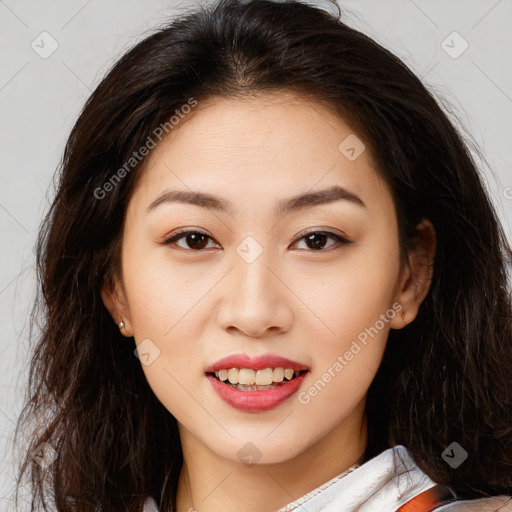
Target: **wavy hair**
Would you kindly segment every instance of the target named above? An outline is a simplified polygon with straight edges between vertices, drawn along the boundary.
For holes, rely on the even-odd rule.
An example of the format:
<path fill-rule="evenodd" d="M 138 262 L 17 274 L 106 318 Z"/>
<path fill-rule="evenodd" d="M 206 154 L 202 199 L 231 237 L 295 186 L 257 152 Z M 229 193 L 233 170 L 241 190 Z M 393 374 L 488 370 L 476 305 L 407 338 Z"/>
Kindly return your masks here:
<path fill-rule="evenodd" d="M 91 94 L 72 129 L 59 166 L 57 193 L 40 227 L 37 244 L 37 295 L 31 315 L 30 335 L 34 342 L 26 400 L 16 427 L 16 439 L 22 427 L 31 427 L 17 481 L 28 471 L 31 478 L 31 510 L 42 505 L 45 511 L 50 495 L 59 512 L 121 511 L 139 512 L 147 496 L 153 496 L 162 510 L 175 511 L 178 478 L 183 460 L 176 420 L 153 395 L 134 353 L 135 342 L 127 344 L 101 301 L 100 288 L 118 269 L 125 209 L 145 167 L 142 159 L 102 199 L 97 192 L 189 98 L 238 97 L 269 91 L 290 91 L 324 104 L 349 124 L 369 150 L 379 174 L 390 187 L 398 216 L 401 262 L 406 265 L 418 221 L 428 217 L 436 230 L 437 246 L 431 286 L 415 320 L 402 330 L 391 331 L 382 363 L 367 396 L 368 440 L 364 461 L 397 443 L 406 446 L 421 469 L 435 482 L 448 485 L 468 495 L 512 494 L 512 354 L 511 299 L 505 263 L 512 253 L 465 137 L 459 133 L 432 94 L 401 60 L 368 37 L 327 12 L 294 0 L 283 2 L 222 0 L 182 14 L 138 43 L 119 59 Z M 455 440 L 470 454 L 457 470 L 450 469 L 440 454 Z M 58 456 L 45 470 L 30 455 L 48 444 Z M 35 328 L 38 316 L 44 319 L 38 333 Z"/>

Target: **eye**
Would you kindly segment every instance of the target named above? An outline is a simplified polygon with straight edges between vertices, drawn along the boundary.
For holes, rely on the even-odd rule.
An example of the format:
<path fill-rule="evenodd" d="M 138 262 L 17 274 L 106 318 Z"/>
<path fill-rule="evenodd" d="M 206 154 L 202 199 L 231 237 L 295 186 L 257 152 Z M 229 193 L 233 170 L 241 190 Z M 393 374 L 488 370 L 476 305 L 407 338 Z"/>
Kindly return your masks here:
<path fill-rule="evenodd" d="M 308 248 L 312 249 L 314 253 L 315 252 L 321 252 L 326 249 L 324 248 L 326 240 L 330 238 L 330 239 L 335 241 L 335 243 L 328 246 L 329 248 L 337 244 L 340 245 L 349 245 L 354 243 L 343 236 L 336 233 L 328 231 L 311 231 L 298 239 L 295 243 L 299 242 L 304 240 Z"/>
<path fill-rule="evenodd" d="M 327 231 L 311 231 L 297 239 L 294 244 L 304 240 L 308 248 L 315 252 L 322 252 L 325 248 L 325 242 L 329 239 L 334 240 L 334 243 L 327 247 L 329 248 L 335 245 L 349 245 L 353 243 L 345 237 L 333 232 Z M 188 245 L 188 247 L 176 244 L 183 249 L 191 249 L 197 252 L 207 248 L 212 248 L 207 246 L 209 240 L 214 241 L 211 237 L 205 233 L 195 230 L 183 230 L 162 242 L 165 245 L 170 245 L 175 243 L 184 239 L 184 243 Z"/>
<path fill-rule="evenodd" d="M 186 244 L 188 244 L 188 248 L 197 251 L 201 250 L 209 247 L 206 247 L 208 239 L 214 241 L 211 237 L 202 232 L 194 230 L 183 230 L 178 233 L 167 239 L 162 243 L 165 245 L 170 245 L 184 238 Z M 187 249 L 187 247 L 177 245 L 183 249 Z"/>

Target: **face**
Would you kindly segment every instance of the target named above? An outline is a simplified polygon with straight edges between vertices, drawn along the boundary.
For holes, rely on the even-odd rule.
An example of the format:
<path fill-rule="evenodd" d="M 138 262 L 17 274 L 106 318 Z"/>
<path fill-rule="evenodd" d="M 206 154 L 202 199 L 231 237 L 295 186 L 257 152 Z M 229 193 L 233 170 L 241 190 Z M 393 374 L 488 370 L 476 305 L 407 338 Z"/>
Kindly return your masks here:
<path fill-rule="evenodd" d="M 131 199 L 126 212 L 122 246 L 122 270 L 119 278 L 117 310 L 106 300 L 117 323 L 122 318 L 145 355 L 141 366 L 155 395 L 178 421 L 181 436 L 193 440 L 221 458 L 238 462 L 249 441 L 259 451 L 260 463 L 282 462 L 297 456 L 335 432 L 360 427 L 367 390 L 379 367 L 390 329 L 404 327 L 414 316 L 426 290 L 413 289 L 407 274 L 399 272 L 399 244 L 396 214 L 390 191 L 373 169 L 370 155 L 352 129 L 323 107 L 292 96 L 269 94 L 249 99 L 212 99 L 202 103 L 152 151 L 141 181 Z M 209 367 L 229 356 L 248 355 L 249 359 L 227 361 L 219 367 L 244 369 L 231 371 L 229 380 L 259 378 L 258 382 L 282 381 L 274 390 L 240 391 L 206 373 Z M 162 194 L 177 192 L 208 194 L 210 199 L 194 204 Z M 304 372 L 288 382 L 277 367 Z M 399 313 L 403 307 L 408 312 L 405 322 Z"/>

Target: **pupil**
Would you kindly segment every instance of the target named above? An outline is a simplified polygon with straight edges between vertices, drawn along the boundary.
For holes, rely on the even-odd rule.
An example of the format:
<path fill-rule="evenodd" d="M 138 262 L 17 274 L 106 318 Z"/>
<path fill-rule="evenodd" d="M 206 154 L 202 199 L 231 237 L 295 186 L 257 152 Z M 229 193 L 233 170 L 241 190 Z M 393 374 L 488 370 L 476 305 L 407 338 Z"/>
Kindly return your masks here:
<path fill-rule="evenodd" d="M 327 235 L 319 233 L 315 233 L 310 235 L 306 238 L 307 242 L 311 242 L 314 240 L 313 239 L 317 238 L 316 242 L 312 243 L 310 248 L 319 249 L 323 247 L 325 243 L 325 239 L 327 238 Z M 321 239 L 323 243 L 318 243 L 318 238 L 322 238 Z"/>
<path fill-rule="evenodd" d="M 207 239 L 206 235 L 198 233 L 196 234 L 189 234 L 187 237 L 187 242 L 190 247 L 197 249 L 201 249 L 206 245 L 207 245 L 206 239 Z M 202 239 L 202 243 L 197 241 Z M 189 241 L 192 240 L 192 242 Z"/>

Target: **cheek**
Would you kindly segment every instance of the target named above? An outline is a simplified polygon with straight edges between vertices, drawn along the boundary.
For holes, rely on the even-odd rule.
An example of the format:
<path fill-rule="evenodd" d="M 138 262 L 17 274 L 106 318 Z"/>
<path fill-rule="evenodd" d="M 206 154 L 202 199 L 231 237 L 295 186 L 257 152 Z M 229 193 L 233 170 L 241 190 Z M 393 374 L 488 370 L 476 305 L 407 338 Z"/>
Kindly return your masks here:
<path fill-rule="evenodd" d="M 364 399 L 381 363 L 390 331 L 389 322 L 395 315 L 395 311 L 376 298 L 371 300 L 363 295 L 363 301 L 346 301 L 344 308 L 338 309 L 338 316 L 335 322 L 331 324 L 331 331 L 313 337 L 309 350 L 312 355 L 313 370 L 308 376 L 301 391 L 297 397 L 297 408 L 305 412 L 301 417 L 306 431 L 310 428 L 313 432 L 319 427 L 314 423 L 318 418 L 322 418 L 323 428 L 329 430 L 347 418 Z"/>
<path fill-rule="evenodd" d="M 194 390 L 203 377 L 201 361 L 204 360 L 204 350 L 197 341 L 204 338 L 200 331 L 205 322 L 204 307 L 207 301 L 201 298 L 206 296 L 214 284 L 216 278 L 210 273 L 209 279 L 199 279 L 197 274 L 205 271 L 198 271 L 194 265 L 183 265 L 179 268 L 172 264 L 164 251 L 145 252 L 136 245 L 127 245 L 123 266 L 123 274 L 134 334 L 141 364 L 148 383 L 156 396 L 167 409 L 182 421 L 192 418 L 194 409 L 191 405 L 190 390 Z"/>
<path fill-rule="evenodd" d="M 126 255 L 123 263 L 125 286 L 129 301 L 130 314 L 136 340 L 148 337 L 165 340 L 171 337 L 175 329 L 179 329 L 181 322 L 188 321 L 190 315 L 194 315 L 194 310 L 199 298 L 207 291 L 208 280 L 198 278 L 198 271 L 194 264 L 186 265 L 177 265 L 172 263 L 165 250 L 157 249 L 146 250 L 133 244 L 127 244 Z"/>
<path fill-rule="evenodd" d="M 316 314 L 313 318 L 319 323 L 317 334 L 312 338 L 310 350 L 316 370 L 309 377 L 305 392 L 299 402 L 314 409 L 313 417 L 317 414 L 331 415 L 333 421 L 363 399 L 380 365 L 390 331 L 389 323 L 397 313 L 393 308 L 393 290 L 398 274 L 398 250 L 385 244 L 369 244 L 365 247 L 361 247 L 329 269 L 324 278 L 316 281 L 312 279 L 309 286 L 304 286 L 304 290 L 309 290 L 307 300 Z M 332 408 L 332 404 L 337 404 L 336 408 Z"/>
<path fill-rule="evenodd" d="M 311 318 L 310 323 L 324 333 L 322 344 L 328 348 L 341 349 L 348 340 L 355 339 L 359 333 L 374 325 L 377 320 L 390 309 L 394 301 L 393 293 L 398 277 L 398 251 L 393 247 L 368 245 L 350 249 L 338 260 L 330 265 L 319 266 L 313 274 L 298 273 L 293 282 L 304 304 L 309 307 L 305 314 L 307 318 Z"/>

